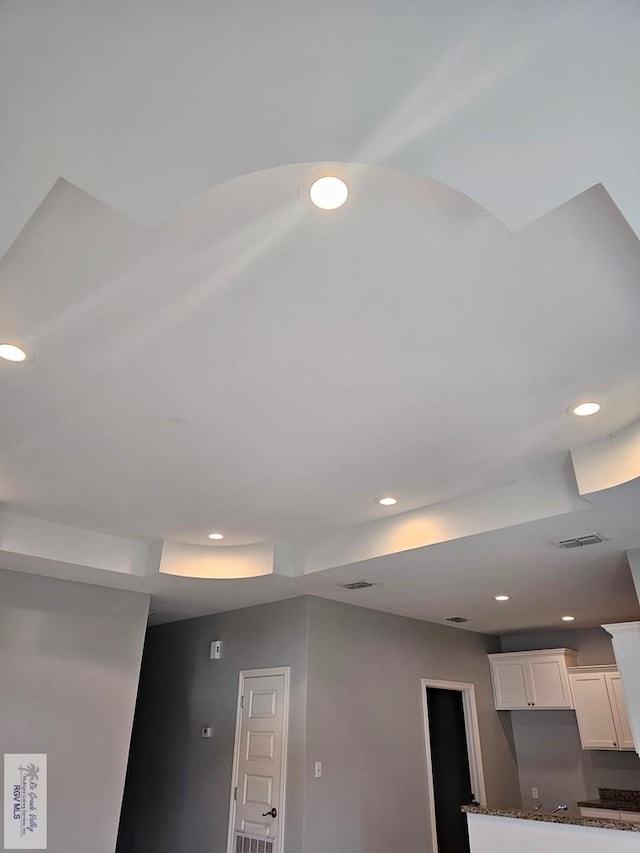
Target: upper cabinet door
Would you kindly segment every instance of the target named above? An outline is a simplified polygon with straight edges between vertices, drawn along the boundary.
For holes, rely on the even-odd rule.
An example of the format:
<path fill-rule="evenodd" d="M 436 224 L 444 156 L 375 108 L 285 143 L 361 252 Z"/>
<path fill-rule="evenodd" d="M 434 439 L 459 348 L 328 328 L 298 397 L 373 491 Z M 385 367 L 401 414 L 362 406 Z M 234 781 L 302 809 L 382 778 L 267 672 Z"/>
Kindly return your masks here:
<path fill-rule="evenodd" d="M 578 652 L 568 649 L 551 649 L 526 652 L 497 653 L 489 655 L 496 710 L 519 710 L 572 709 L 573 705 L 567 670 L 567 666 L 575 666 Z"/>
<path fill-rule="evenodd" d="M 618 736 L 618 747 L 623 750 L 635 750 L 632 731 L 625 699 L 621 676 L 617 673 L 605 673 L 605 677 L 608 689 L 610 703 Z"/>
<path fill-rule="evenodd" d="M 491 660 L 491 666 L 496 710 L 526 709 L 532 706 L 528 691 L 526 664 L 524 658 L 509 658 L 505 660 Z"/>
<path fill-rule="evenodd" d="M 599 672 L 575 673 L 570 675 L 581 742 L 584 749 L 618 749 L 618 741 L 612 709 L 610 704 L 605 673 Z"/>
<path fill-rule="evenodd" d="M 527 657 L 527 663 L 530 686 L 531 700 L 535 709 L 572 709 L 573 705 L 565 660 L 559 656 L 552 657 L 547 655 L 532 655 Z"/>

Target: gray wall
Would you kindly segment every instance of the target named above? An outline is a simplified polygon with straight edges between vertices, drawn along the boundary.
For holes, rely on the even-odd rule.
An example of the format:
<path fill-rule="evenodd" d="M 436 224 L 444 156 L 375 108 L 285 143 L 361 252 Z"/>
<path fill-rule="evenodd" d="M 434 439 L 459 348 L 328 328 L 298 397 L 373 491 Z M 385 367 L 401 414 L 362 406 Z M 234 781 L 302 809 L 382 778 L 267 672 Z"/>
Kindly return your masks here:
<path fill-rule="evenodd" d="M 587 629 L 566 629 L 555 631 L 548 631 L 528 632 L 501 636 L 502 652 L 521 651 L 536 649 L 569 648 L 578 651 L 578 665 L 583 666 L 612 664 L 616 663 L 610 636 L 603 628 L 591 628 Z"/>
<path fill-rule="evenodd" d="M 516 711 L 502 713 L 511 716 L 518 763 L 523 803 L 527 809 L 534 806 L 530 788 L 538 787 L 541 802 L 546 809 L 566 801 L 573 811 L 577 811 L 576 801 L 598 797 L 598 787 L 610 787 L 640 789 L 640 759 L 635 753 L 623 752 L 583 750 L 580 743 L 575 713 L 571 711 Z M 589 629 L 531 633 L 505 636 L 501 639 L 503 651 L 516 651 L 564 647 L 576 649 L 579 653 L 578 665 L 615 664 L 611 638 L 602 628 Z"/>
<path fill-rule="evenodd" d="M 476 689 L 488 801 L 491 805 L 520 806 L 519 786 L 508 715 L 498 715 L 494 710 L 487 653 L 499 651 L 499 639 L 312 597 L 309 603 L 309 640 L 307 716 L 307 781 L 305 801 L 305 853 L 343 853 L 388 853 L 393 850 L 420 851 L 430 850 L 427 817 L 427 778 L 420 680 L 427 677 L 476 683 Z M 323 779 L 312 779 L 314 761 L 323 761 Z"/>
<path fill-rule="evenodd" d="M 287 665 L 291 667 L 291 696 L 288 750 L 286 853 L 301 852 L 305 776 L 304 755 L 306 708 L 307 599 L 299 598 L 151 628 L 147 634 L 133 744 L 117 853 L 224 853 L 226 846 L 239 670 Z M 224 643 L 222 660 L 209 661 L 209 642 L 219 639 Z M 214 727 L 212 740 L 200 739 L 200 726 L 210 724 Z"/>
<path fill-rule="evenodd" d="M 47 753 L 48 759 L 48 853 L 114 853 L 148 607 L 148 596 L 23 574 L 4 571 L 0 575 L 0 752 Z"/>

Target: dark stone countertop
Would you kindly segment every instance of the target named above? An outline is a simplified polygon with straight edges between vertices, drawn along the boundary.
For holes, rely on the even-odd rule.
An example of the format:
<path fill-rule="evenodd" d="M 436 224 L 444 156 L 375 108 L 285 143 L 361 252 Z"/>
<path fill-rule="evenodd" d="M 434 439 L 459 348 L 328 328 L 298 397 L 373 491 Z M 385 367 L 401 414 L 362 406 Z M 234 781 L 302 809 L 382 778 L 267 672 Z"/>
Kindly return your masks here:
<path fill-rule="evenodd" d="M 640 791 L 636 790 L 605 788 L 599 788 L 599 798 L 588 801 L 579 801 L 577 805 L 585 808 L 604 809 L 637 813 L 640 813 Z"/>
<path fill-rule="evenodd" d="M 607 800 L 602 798 L 588 801 L 578 801 L 577 806 L 582 807 L 596 809 L 601 809 L 627 812 L 630 813 L 640 813 L 640 802 L 636 802 L 625 800 Z"/>
<path fill-rule="evenodd" d="M 462 811 L 466 813 L 501 817 L 554 823 L 596 828 L 597 829 L 609 829 L 634 832 L 640 833 L 640 823 L 632 823 L 620 820 L 589 818 L 546 813 L 541 811 L 537 812 L 530 812 L 512 809 L 494 809 L 477 806 L 463 806 Z"/>

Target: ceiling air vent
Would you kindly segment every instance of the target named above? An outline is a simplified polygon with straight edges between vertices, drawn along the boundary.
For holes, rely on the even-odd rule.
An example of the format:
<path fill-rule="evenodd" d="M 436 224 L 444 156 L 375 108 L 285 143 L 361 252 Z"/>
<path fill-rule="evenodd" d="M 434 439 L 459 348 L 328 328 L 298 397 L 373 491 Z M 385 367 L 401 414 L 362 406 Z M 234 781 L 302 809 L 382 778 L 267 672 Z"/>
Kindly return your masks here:
<path fill-rule="evenodd" d="M 364 581 L 359 581 L 357 582 L 343 584 L 343 588 L 350 590 L 357 590 L 372 587 L 373 585 L 372 583 Z"/>
<path fill-rule="evenodd" d="M 447 621 L 458 624 L 467 622 L 468 620 L 467 618 L 456 616 L 452 617 L 447 617 L 446 621 Z"/>
<path fill-rule="evenodd" d="M 558 547 L 565 550 L 569 550 L 578 548 L 589 545 L 600 543 L 604 541 L 604 537 L 596 533 L 569 539 L 561 540 L 557 543 Z"/>

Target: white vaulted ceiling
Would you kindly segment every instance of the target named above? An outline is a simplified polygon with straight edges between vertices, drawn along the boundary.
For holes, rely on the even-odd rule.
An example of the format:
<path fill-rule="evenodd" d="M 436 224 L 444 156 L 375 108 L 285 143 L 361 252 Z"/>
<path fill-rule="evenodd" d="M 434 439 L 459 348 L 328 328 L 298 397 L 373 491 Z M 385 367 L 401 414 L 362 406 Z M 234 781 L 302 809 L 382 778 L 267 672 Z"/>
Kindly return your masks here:
<path fill-rule="evenodd" d="M 0 8 L 0 112 L 3 122 L 0 191 L 0 339 L 21 342 L 35 358 L 28 365 L 0 365 L 0 500 L 10 520 L 0 524 L 2 567 L 46 571 L 22 558 L 78 565 L 77 579 L 115 583 L 101 559 L 43 544 L 88 531 L 152 551 L 164 540 L 163 558 L 134 557 L 128 571 L 178 614 L 193 612 L 193 581 L 156 574 L 208 574 L 201 560 L 229 560 L 217 576 L 294 575 L 198 583 L 198 613 L 310 591 L 333 596 L 330 586 L 370 569 L 381 581 L 369 604 L 426 618 L 439 618 L 432 606 L 406 604 L 429 596 L 430 561 L 446 546 L 454 549 L 437 589 L 454 591 L 482 553 L 489 562 L 495 546 L 497 576 L 484 571 L 487 590 L 517 573 L 510 562 L 518 548 L 563 537 L 552 520 L 545 532 L 520 529 L 568 514 L 590 514 L 588 493 L 617 485 L 604 478 L 596 490 L 577 487 L 567 459 L 640 419 L 640 243 L 640 180 L 634 159 L 640 116 L 632 82 L 639 74 L 640 9 L 628 2 L 363 4 L 257 3 L 23 2 Z M 637 492 L 629 488 L 621 505 L 620 544 L 609 545 L 585 593 L 584 620 L 622 618 L 631 577 L 609 584 L 633 538 Z M 327 172 L 343 176 L 351 191 L 345 208 L 321 215 L 307 202 L 310 181 Z M 387 519 L 441 505 L 448 524 L 405 533 L 382 533 Z M 469 506 L 486 507 L 484 494 L 519 483 L 533 484 L 509 517 L 510 498 L 480 522 Z M 602 413 L 592 419 L 567 418 L 565 408 L 583 398 L 602 401 Z M 499 559 L 499 539 L 464 540 L 509 527 L 509 560 Z M 558 555 L 542 555 L 549 600 Z M 384 493 L 398 494 L 398 507 L 384 511 L 373 500 Z M 527 618 L 526 627 L 545 623 L 543 600 Z M 39 519 L 54 527 L 15 527 L 17 516 Z M 414 548 L 409 576 L 393 555 Z M 515 628 L 488 613 L 480 629 Z M 207 542 L 213 528 L 226 533 L 222 546 Z M 436 611 L 454 604 L 445 594 Z"/>

